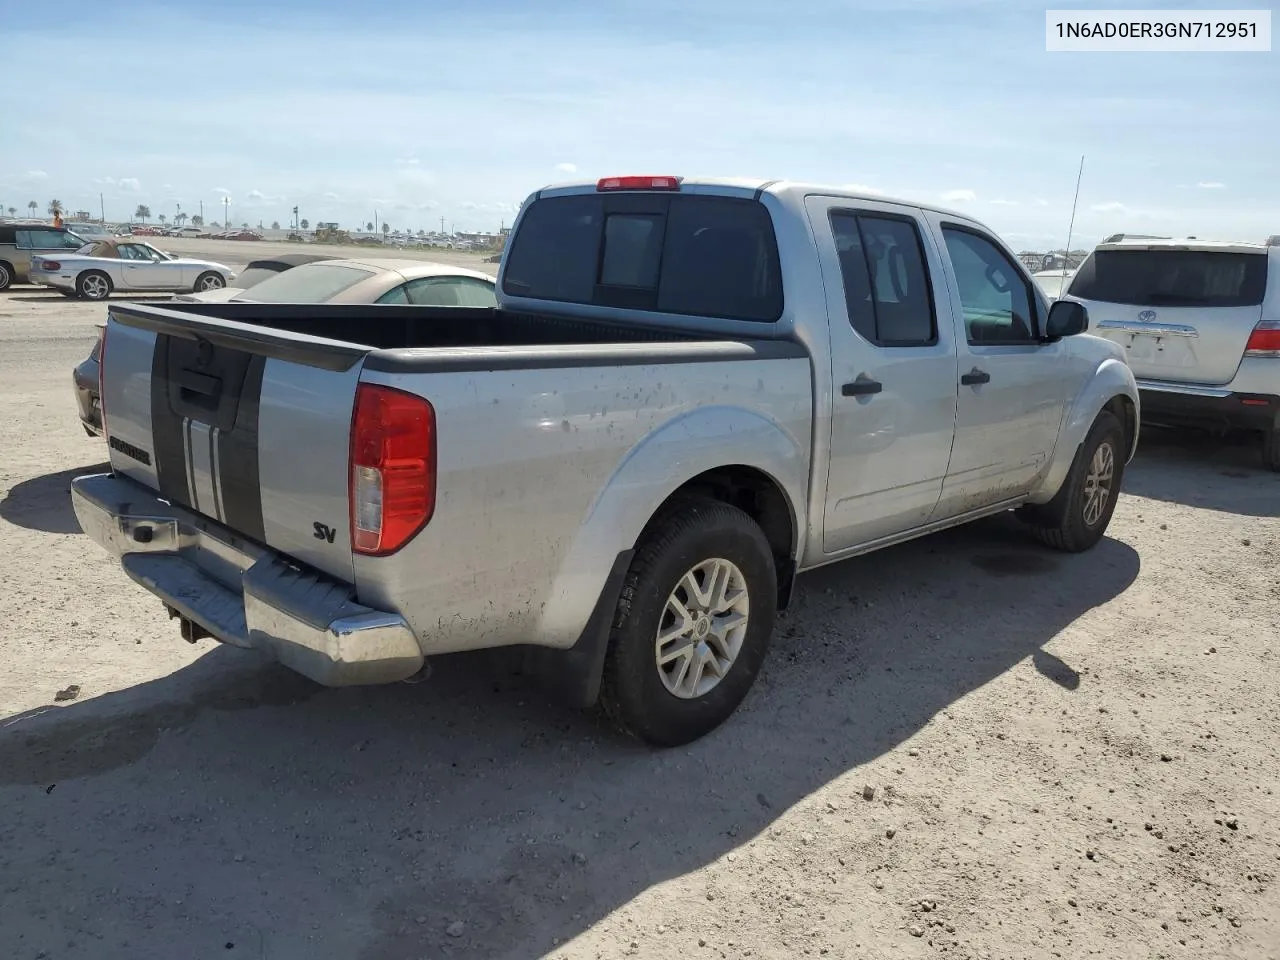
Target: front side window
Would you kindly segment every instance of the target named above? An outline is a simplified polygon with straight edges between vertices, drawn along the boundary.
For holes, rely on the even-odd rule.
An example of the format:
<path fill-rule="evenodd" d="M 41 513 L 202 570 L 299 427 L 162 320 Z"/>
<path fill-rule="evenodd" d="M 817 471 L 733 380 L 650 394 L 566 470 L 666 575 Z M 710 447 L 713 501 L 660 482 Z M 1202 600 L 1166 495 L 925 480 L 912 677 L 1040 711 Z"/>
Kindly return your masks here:
<path fill-rule="evenodd" d="M 153 259 L 149 248 L 141 244 L 121 244 L 118 248 L 122 259 L 133 261 L 141 261 L 148 262 Z"/>
<path fill-rule="evenodd" d="M 430 277 L 412 281 L 405 286 L 409 304 L 427 306 L 467 306 L 492 307 L 496 305 L 496 298 L 491 287 L 481 281 L 466 277 Z"/>
<path fill-rule="evenodd" d="M 880 346 L 916 346 L 934 344 L 937 339 L 936 315 L 921 241 L 916 224 L 907 218 L 836 210 L 830 218 L 839 257 L 849 319 L 852 326 L 865 339 Z"/>
<path fill-rule="evenodd" d="M 988 238 L 969 230 L 944 225 L 943 233 L 948 253 L 955 272 L 965 323 L 968 341 L 973 344 L 1008 344 L 1033 343 L 1037 340 L 1034 309 L 1035 300 L 1030 285 L 1003 252 Z"/>

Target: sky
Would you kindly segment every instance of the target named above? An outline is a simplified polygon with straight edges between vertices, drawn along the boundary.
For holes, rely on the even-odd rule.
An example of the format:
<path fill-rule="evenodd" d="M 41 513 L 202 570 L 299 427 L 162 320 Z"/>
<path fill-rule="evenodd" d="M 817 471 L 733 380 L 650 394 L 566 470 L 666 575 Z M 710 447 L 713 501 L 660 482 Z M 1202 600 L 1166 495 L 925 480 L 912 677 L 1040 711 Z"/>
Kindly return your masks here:
<path fill-rule="evenodd" d="M 127 4 L 63 0 L 35 15 L 7 18 L 0 39 L 0 208 L 61 200 L 70 210 L 98 211 L 100 193 L 108 220 L 126 219 L 140 202 L 171 217 L 178 209 L 221 219 L 228 196 L 231 223 L 287 222 L 296 203 L 302 217 L 353 226 L 374 219 L 411 229 L 497 230 L 541 185 L 629 173 L 760 177 L 845 185 L 964 211 L 991 226 L 1016 248 L 1043 249 L 1066 244 L 1080 159 L 1086 157 L 1071 245 L 1091 245 L 1113 231 L 1258 241 L 1280 229 L 1280 53 L 1046 53 L 1044 2 L 984 0 L 810 0 L 792 5 L 754 0 L 382 0 L 370 6 L 335 0 L 134 0 Z M 1215 4 L 1127 1 L 1124 8 L 1204 9 Z M 1275 0 L 1217 5 L 1272 8 Z"/>

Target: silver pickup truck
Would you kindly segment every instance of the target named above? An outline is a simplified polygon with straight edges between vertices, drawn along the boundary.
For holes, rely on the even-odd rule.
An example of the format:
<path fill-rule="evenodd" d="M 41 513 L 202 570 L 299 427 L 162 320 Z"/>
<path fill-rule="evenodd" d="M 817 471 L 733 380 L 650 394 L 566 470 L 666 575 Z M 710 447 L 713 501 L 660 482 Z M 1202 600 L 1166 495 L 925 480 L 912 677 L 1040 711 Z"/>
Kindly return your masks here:
<path fill-rule="evenodd" d="M 1120 346 L 1086 334 L 1087 312 L 1079 303 L 1048 303 L 1009 249 L 979 223 L 959 214 L 804 184 L 625 177 L 540 190 L 523 205 L 500 269 L 497 309 L 216 304 L 166 307 L 112 303 L 102 345 L 102 404 L 112 472 L 76 479 L 72 500 L 82 527 L 180 620 L 183 636 L 260 649 L 323 685 L 368 684 L 418 678 L 433 654 L 522 645 L 535 668 L 584 706 L 599 701 L 623 729 L 655 745 L 688 743 L 726 720 L 751 687 L 798 572 L 1014 508 L 1054 548 L 1082 552 L 1103 536 L 1138 435 L 1138 392 Z"/>

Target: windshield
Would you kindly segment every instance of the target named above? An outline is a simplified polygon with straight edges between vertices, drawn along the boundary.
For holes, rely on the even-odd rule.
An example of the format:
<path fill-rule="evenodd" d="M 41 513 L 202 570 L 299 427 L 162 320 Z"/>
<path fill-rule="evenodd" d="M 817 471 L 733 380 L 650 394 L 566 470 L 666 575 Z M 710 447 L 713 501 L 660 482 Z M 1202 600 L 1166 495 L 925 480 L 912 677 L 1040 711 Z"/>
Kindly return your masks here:
<path fill-rule="evenodd" d="M 322 303 L 363 280 L 374 275 L 373 271 L 348 266 L 325 264 L 306 264 L 263 280 L 254 287 L 251 299 L 255 301 L 277 303 Z"/>

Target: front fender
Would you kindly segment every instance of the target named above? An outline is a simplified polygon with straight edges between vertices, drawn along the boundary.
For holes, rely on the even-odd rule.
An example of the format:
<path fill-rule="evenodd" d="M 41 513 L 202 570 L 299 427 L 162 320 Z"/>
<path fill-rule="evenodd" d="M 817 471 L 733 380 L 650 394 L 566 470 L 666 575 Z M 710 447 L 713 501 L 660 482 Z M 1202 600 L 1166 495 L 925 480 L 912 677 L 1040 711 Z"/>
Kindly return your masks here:
<path fill-rule="evenodd" d="M 701 407 L 667 421 L 636 444 L 601 489 L 578 530 L 554 582 L 542 614 L 539 643 L 567 649 L 580 637 L 619 553 L 634 547 L 643 529 L 664 502 L 686 482 L 708 471 L 728 466 L 749 466 L 772 478 L 788 500 L 798 550 L 803 550 L 809 459 L 807 435 L 803 442 L 774 420 L 742 407 Z"/>
<path fill-rule="evenodd" d="M 1099 363 L 1066 408 L 1052 459 L 1038 486 L 1029 498 L 1030 503 L 1046 503 L 1053 498 L 1066 480 L 1077 452 L 1101 410 L 1117 396 L 1127 397 L 1134 405 L 1134 421 L 1125 462 L 1132 459 L 1137 447 L 1140 418 L 1140 404 L 1136 381 L 1130 368 L 1123 360 L 1109 357 Z"/>

